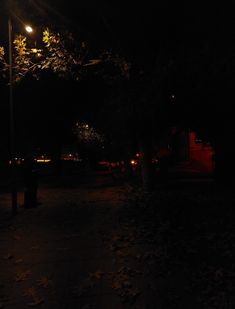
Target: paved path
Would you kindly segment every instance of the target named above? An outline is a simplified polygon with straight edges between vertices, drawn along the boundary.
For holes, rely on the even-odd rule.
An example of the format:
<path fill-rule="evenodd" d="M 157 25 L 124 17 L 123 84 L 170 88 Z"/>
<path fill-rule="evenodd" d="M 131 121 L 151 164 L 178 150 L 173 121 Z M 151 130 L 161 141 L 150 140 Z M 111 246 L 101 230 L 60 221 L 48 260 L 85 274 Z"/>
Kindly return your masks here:
<path fill-rule="evenodd" d="M 122 303 L 112 287 L 111 281 L 108 277 L 115 267 L 111 252 L 103 240 L 105 234 L 110 235 L 118 226 L 116 211 L 122 204 L 120 199 L 121 187 L 104 186 L 102 184 L 86 186 L 78 188 L 40 188 L 39 193 L 39 199 L 41 203 L 38 208 L 26 210 L 21 208 L 18 216 L 7 226 L 0 228 L 0 308 L 19 309 L 34 306 L 44 309 L 45 308 L 82 308 L 86 309 L 91 308 L 113 309 L 126 308 Z M 9 205 L 9 196 L 1 194 L 1 206 Z M 19 197 L 20 204 L 24 203 L 22 193 Z"/>
<path fill-rule="evenodd" d="M 213 187 L 198 183 L 198 185 L 188 183 L 188 187 L 181 183 L 171 188 L 161 188 L 153 194 L 151 203 L 147 206 L 146 197 L 130 187 L 117 185 L 108 174 L 92 175 L 82 184 L 75 183 L 75 176 L 62 182 L 44 184 L 39 190 L 39 204 L 38 208 L 26 210 L 20 207 L 19 215 L 11 220 L 2 220 L 2 216 L 7 219 L 6 214 L 10 212 L 10 195 L 0 194 L 0 308 L 21 309 L 33 307 L 47 309 L 168 309 L 178 308 L 187 309 L 209 308 L 212 301 L 220 299 L 220 287 L 227 289 L 225 283 L 228 265 L 234 260 L 232 252 L 234 245 L 234 194 L 229 195 L 227 191 L 214 194 Z M 222 297 L 220 309 L 234 308 L 232 296 L 222 290 L 224 297 L 228 298 L 229 306 Z M 234 271 L 229 268 L 230 283 L 233 287 Z M 22 192 L 19 197 L 19 204 L 23 204 Z M 211 294 L 204 294 L 205 285 Z M 128 197 L 129 203 L 123 201 Z M 223 279 L 225 284 L 219 284 Z M 221 213 L 221 204 L 224 209 Z"/>

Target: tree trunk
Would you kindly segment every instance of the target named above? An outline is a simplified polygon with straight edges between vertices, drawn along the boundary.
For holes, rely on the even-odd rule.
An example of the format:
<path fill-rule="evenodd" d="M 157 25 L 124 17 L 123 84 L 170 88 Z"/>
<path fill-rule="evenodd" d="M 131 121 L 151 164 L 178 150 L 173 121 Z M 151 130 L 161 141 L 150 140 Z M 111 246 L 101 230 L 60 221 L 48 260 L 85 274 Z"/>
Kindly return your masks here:
<path fill-rule="evenodd" d="M 141 137 L 139 140 L 140 163 L 141 165 L 141 173 L 143 189 L 146 191 L 151 191 L 153 188 L 153 174 L 152 155 L 152 145 L 151 140 L 147 137 Z"/>
<path fill-rule="evenodd" d="M 53 168 L 53 171 L 54 175 L 60 175 L 61 173 L 61 145 L 59 142 L 56 146 L 55 144 L 52 155 Z"/>

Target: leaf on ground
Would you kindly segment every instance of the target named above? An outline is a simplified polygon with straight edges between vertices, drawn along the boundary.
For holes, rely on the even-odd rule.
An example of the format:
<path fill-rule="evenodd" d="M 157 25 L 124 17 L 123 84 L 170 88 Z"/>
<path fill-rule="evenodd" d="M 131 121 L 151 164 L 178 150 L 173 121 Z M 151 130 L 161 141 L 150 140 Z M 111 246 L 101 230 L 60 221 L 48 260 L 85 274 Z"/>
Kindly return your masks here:
<path fill-rule="evenodd" d="M 131 284 L 129 280 L 129 276 L 127 274 L 121 273 L 109 273 L 109 277 L 111 280 L 111 285 L 112 289 L 116 290 L 123 289 L 121 288 L 125 287 L 125 283 L 128 282 L 129 282 L 131 286 Z"/>
<path fill-rule="evenodd" d="M 105 273 L 99 270 L 98 270 L 93 273 L 91 273 L 89 274 L 90 278 L 94 278 L 98 280 L 100 280 L 103 276 L 104 274 Z"/>
<path fill-rule="evenodd" d="M 115 252 L 118 258 L 124 258 L 128 256 L 129 254 L 126 252 L 119 250 L 118 250 Z"/>
<path fill-rule="evenodd" d="M 23 262 L 23 259 L 18 259 L 14 261 L 14 264 L 19 264 Z"/>
<path fill-rule="evenodd" d="M 72 234 L 69 236 L 74 237 L 80 237 L 80 234 L 78 234 L 74 233 L 76 234 Z"/>
<path fill-rule="evenodd" d="M 38 245 L 31 247 L 32 250 L 37 250 L 41 247 Z"/>
<path fill-rule="evenodd" d="M 92 308 L 90 304 L 87 304 L 83 306 L 82 309 L 91 309 Z"/>
<path fill-rule="evenodd" d="M 82 282 L 80 286 L 76 286 L 72 288 L 74 294 L 79 294 L 77 295 L 81 296 L 86 293 L 89 289 L 93 288 L 95 284 L 93 279 L 92 281 L 90 277 L 86 279 Z"/>
<path fill-rule="evenodd" d="M 32 301 L 29 303 L 27 304 L 30 306 L 36 306 L 41 304 L 45 301 L 44 300 L 38 293 L 37 290 L 33 287 L 26 289 L 23 295 L 24 296 L 25 296 L 31 299 Z"/>
<path fill-rule="evenodd" d="M 125 266 L 123 266 L 116 272 L 110 272 L 109 274 L 109 278 L 111 282 L 111 286 L 116 292 L 123 302 L 127 302 L 133 304 L 136 300 L 136 299 L 140 294 L 139 288 L 133 287 L 130 278 L 139 273 L 139 271 L 133 269 Z"/>
<path fill-rule="evenodd" d="M 40 304 L 44 303 L 44 299 L 42 298 L 40 299 L 39 299 L 36 301 L 29 303 L 27 304 L 32 307 L 40 305 Z"/>
<path fill-rule="evenodd" d="M 9 260 L 14 258 L 14 255 L 10 253 L 9 253 L 4 256 L 3 257 L 4 260 Z"/>
<path fill-rule="evenodd" d="M 20 240 L 21 238 L 22 237 L 18 235 L 14 235 L 13 239 L 14 238 L 16 240 Z"/>
<path fill-rule="evenodd" d="M 121 289 L 122 287 L 122 286 L 121 282 L 117 280 L 113 280 L 112 284 L 111 285 L 112 289 L 117 290 Z"/>
<path fill-rule="evenodd" d="M 215 278 L 216 280 L 220 279 L 222 279 L 220 278 L 224 276 L 224 272 L 223 269 L 219 269 L 215 271 Z"/>
<path fill-rule="evenodd" d="M 38 282 L 38 286 L 45 288 L 48 288 L 52 283 L 53 282 L 46 277 L 42 277 L 36 282 Z"/>
<path fill-rule="evenodd" d="M 30 287 L 30 288 L 24 290 L 23 296 L 29 297 L 33 297 L 32 298 L 36 296 L 37 294 L 37 292 L 35 288 L 34 287 Z"/>
<path fill-rule="evenodd" d="M 66 239 L 68 239 L 80 237 L 80 234 L 68 234 L 63 237 Z"/>
<path fill-rule="evenodd" d="M 18 282 L 24 281 L 28 278 L 31 273 L 31 271 L 29 270 L 25 270 L 27 271 L 21 271 L 16 274 L 15 281 Z"/>

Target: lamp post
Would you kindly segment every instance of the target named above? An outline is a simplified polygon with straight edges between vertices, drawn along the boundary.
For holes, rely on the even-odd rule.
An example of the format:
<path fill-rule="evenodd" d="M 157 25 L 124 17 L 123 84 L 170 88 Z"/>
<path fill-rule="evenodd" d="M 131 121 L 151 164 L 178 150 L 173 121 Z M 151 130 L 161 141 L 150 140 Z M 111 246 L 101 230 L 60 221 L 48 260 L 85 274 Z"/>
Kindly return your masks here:
<path fill-rule="evenodd" d="M 15 153 L 15 136 L 14 115 L 13 94 L 13 66 L 12 39 L 12 23 L 11 16 L 9 16 L 8 21 L 8 44 L 9 44 L 8 48 L 9 54 L 9 98 L 10 120 L 10 148 L 11 170 L 11 198 L 12 214 L 15 215 L 17 214 L 17 188 L 16 184 Z"/>
<path fill-rule="evenodd" d="M 11 171 L 11 198 L 12 214 L 15 215 L 17 214 L 17 188 L 16 171 L 15 150 L 15 120 L 14 113 L 13 92 L 13 57 L 12 36 L 12 23 L 11 14 L 9 14 L 8 21 L 8 46 L 9 56 L 8 54 L 9 60 L 9 99 L 10 121 L 10 149 Z M 24 25 L 25 29 L 28 33 L 32 33 L 33 32 L 33 28 L 32 27 L 28 25 Z"/>

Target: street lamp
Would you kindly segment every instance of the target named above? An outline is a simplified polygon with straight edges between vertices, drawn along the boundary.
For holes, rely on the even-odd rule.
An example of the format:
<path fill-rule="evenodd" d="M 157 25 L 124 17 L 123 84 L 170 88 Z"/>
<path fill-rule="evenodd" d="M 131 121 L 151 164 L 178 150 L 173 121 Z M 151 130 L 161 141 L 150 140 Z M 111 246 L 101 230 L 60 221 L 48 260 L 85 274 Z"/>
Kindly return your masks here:
<path fill-rule="evenodd" d="M 8 42 L 9 44 L 8 48 L 9 52 L 9 97 L 10 119 L 10 146 L 11 168 L 11 191 L 12 213 L 13 215 L 17 214 L 17 191 L 16 180 L 15 159 L 15 145 L 14 141 L 15 137 L 14 116 L 13 95 L 13 72 L 12 41 L 12 23 L 11 16 L 9 16 L 8 21 Z"/>
<path fill-rule="evenodd" d="M 29 25 L 25 25 L 25 29 L 28 33 L 32 33 L 33 32 L 33 28 Z"/>
<path fill-rule="evenodd" d="M 13 57 L 12 36 L 12 21 L 11 16 L 9 13 L 8 22 L 8 41 L 9 47 L 8 45 L 9 56 L 8 54 L 9 60 L 9 98 L 10 120 L 10 146 L 11 168 L 11 182 L 12 212 L 13 215 L 17 214 L 17 193 L 16 174 L 15 163 L 16 165 L 15 158 L 15 129 L 14 114 L 13 93 Z M 28 33 L 32 33 L 33 32 L 33 28 L 29 25 L 25 25 L 25 29 Z"/>

